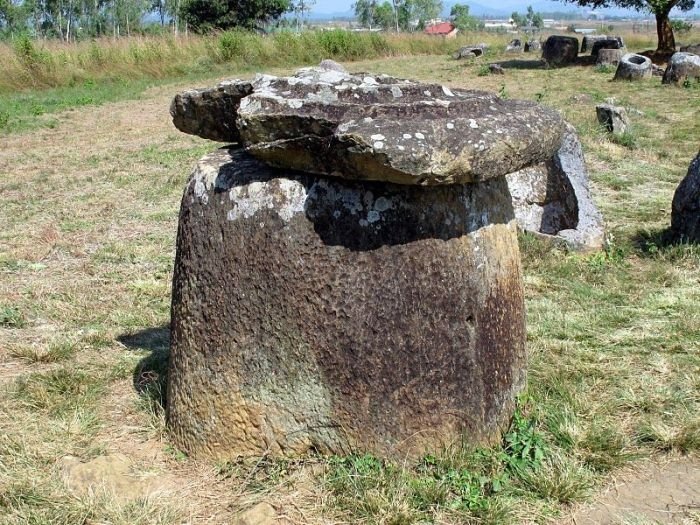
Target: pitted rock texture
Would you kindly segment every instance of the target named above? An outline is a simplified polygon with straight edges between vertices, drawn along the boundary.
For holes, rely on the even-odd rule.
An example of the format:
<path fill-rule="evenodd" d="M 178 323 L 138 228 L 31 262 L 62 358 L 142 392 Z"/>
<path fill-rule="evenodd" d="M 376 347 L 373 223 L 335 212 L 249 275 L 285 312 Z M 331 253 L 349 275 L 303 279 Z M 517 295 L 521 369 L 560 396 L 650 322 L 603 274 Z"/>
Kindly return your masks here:
<path fill-rule="evenodd" d="M 596 65 L 613 65 L 617 66 L 622 56 L 625 54 L 623 50 L 619 49 L 600 49 L 597 54 L 596 59 Z"/>
<path fill-rule="evenodd" d="M 425 187 L 329 178 L 270 168 L 241 150 L 223 149 L 202 158 L 189 182 L 182 201 L 173 289 L 172 341 L 168 389 L 168 420 L 175 444 L 194 456 L 291 455 L 311 450 L 339 454 L 364 451 L 383 456 L 418 456 L 464 437 L 474 443 L 498 441 L 514 409 L 515 397 L 524 386 L 526 362 L 522 281 L 513 211 L 504 176 L 477 184 Z"/>
<path fill-rule="evenodd" d="M 171 110 L 178 129 L 206 137 L 241 141 L 253 155 L 273 166 L 351 179 L 387 181 L 400 184 L 437 185 L 473 182 L 501 176 L 547 159 L 556 151 L 564 128 L 563 120 L 556 111 L 528 101 L 504 100 L 492 93 L 466 90 L 452 90 L 442 85 L 418 83 L 386 76 L 352 75 L 337 67 L 303 68 L 290 78 L 260 75 L 252 82 L 230 81 L 208 91 L 189 91 L 175 97 Z M 205 101 L 213 101 L 207 113 Z"/>
<path fill-rule="evenodd" d="M 596 107 L 597 120 L 607 131 L 616 135 L 622 135 L 629 130 L 630 124 L 625 108 L 621 106 L 616 106 L 609 104 L 598 104 Z"/>
<path fill-rule="evenodd" d="M 183 92 L 175 96 L 170 107 L 170 112 L 175 126 L 181 131 L 215 141 L 226 142 L 238 142 L 240 138 L 236 124 L 237 111 L 242 98 L 252 93 L 253 87 L 250 82 L 238 80 L 230 80 L 221 83 L 213 89 L 194 89 Z"/>
<path fill-rule="evenodd" d="M 581 145 L 573 126 L 567 124 L 567 130 L 559 150 L 548 162 L 510 174 L 506 177 L 513 202 L 514 211 L 518 224 L 522 229 L 558 242 L 562 242 L 572 249 L 580 251 L 596 251 L 602 248 L 604 240 L 604 225 L 602 217 L 590 194 L 588 173 L 586 169 Z"/>
<path fill-rule="evenodd" d="M 545 61 L 548 67 L 560 67 L 572 64 L 576 61 L 578 55 L 579 45 L 578 39 L 574 37 L 555 35 L 551 35 L 545 42 L 542 48 L 542 57 Z"/>
<path fill-rule="evenodd" d="M 542 47 L 541 43 L 539 40 L 531 39 L 533 40 L 528 40 L 525 44 L 524 51 L 527 52 L 539 51 Z"/>
<path fill-rule="evenodd" d="M 607 40 L 609 37 L 606 35 L 585 35 L 582 40 L 580 52 L 584 53 L 592 51 L 594 43 L 598 41 Z"/>
<path fill-rule="evenodd" d="M 688 81 L 700 80 L 700 56 L 691 53 L 683 52 L 676 52 L 671 58 L 663 75 L 662 83 L 667 84 L 672 84 L 681 85 Z"/>
<path fill-rule="evenodd" d="M 652 63 L 650 59 L 642 55 L 631 53 L 627 53 L 620 58 L 614 78 L 614 80 L 623 80 L 634 81 L 649 78 L 652 76 Z"/>
<path fill-rule="evenodd" d="M 387 181 L 400 184 L 437 185 L 473 182 L 498 177 L 549 158 L 557 149 L 565 125 L 557 112 L 528 101 L 504 100 L 493 94 L 479 91 L 453 90 L 441 85 L 417 83 L 385 76 L 359 76 L 307 68 L 288 78 L 262 77 L 255 81 L 254 93 L 243 99 L 239 107 L 238 127 L 244 144 L 253 155 L 274 166 L 351 179 Z"/>
<path fill-rule="evenodd" d="M 592 56 L 597 57 L 598 53 L 603 49 L 624 49 L 624 44 L 622 38 L 618 37 L 609 37 L 604 39 L 600 39 L 593 43 L 591 54 Z"/>
<path fill-rule="evenodd" d="M 484 48 L 477 46 L 464 46 L 459 49 L 452 55 L 454 59 L 471 58 L 479 57 L 483 55 Z"/>
<path fill-rule="evenodd" d="M 700 151 L 690 165 L 687 174 L 675 191 L 672 203 L 672 215 L 671 220 L 673 233 L 678 240 L 685 242 L 689 242 L 700 243 Z"/>

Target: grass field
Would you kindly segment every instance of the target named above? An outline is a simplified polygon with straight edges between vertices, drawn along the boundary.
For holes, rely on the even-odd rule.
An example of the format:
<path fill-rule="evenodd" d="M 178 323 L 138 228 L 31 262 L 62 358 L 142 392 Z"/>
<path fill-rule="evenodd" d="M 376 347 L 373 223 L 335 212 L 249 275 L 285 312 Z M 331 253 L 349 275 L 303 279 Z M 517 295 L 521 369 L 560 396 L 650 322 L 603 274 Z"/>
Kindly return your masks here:
<path fill-rule="evenodd" d="M 673 192 L 700 146 L 700 86 L 664 87 L 657 78 L 635 84 L 611 82 L 612 73 L 582 66 L 553 70 L 509 68 L 504 76 L 483 75 L 483 63 L 514 58 L 493 52 L 483 60 L 457 62 L 444 55 L 396 56 L 349 63 L 349 68 L 500 92 L 505 97 L 531 99 L 556 108 L 581 132 L 594 196 L 608 224 L 607 249 L 586 257 L 554 248 L 527 236 L 521 237 L 528 309 L 529 386 L 503 446 L 479 450 L 459 445 L 415 463 L 389 464 L 368 456 L 275 461 L 265 458 L 219 464 L 193 461 L 169 445 L 161 403 L 167 357 L 170 290 L 179 199 L 193 162 L 216 144 L 178 133 L 169 121 L 168 106 L 173 93 L 205 78 L 200 70 L 174 84 L 172 75 L 134 77 L 125 91 L 104 96 L 102 79 L 92 100 L 61 105 L 59 101 L 80 97 L 89 82 L 41 91 L 5 92 L 3 101 L 56 95 L 53 108 L 0 135 L 0 522 L 11 524 L 127 524 L 232 523 L 238 514 L 261 501 L 269 502 L 290 523 L 369 523 L 398 525 L 416 523 L 544 523 L 565 518 L 635 466 L 674 458 L 697 463 L 700 435 L 700 246 L 667 244 L 665 236 Z M 115 499 L 105 492 L 75 493 L 65 486 L 66 456 L 87 460 L 117 453 L 127 457 L 135 479 L 158 488 L 149 498 Z M 619 144 L 597 129 L 594 105 L 610 97 L 629 108 L 634 132 Z M 246 76 L 252 69 L 228 64 L 228 76 Z M 700 523 L 698 511 L 689 508 L 686 523 Z M 288 71 L 277 64 L 263 70 L 278 73 Z M 628 523 L 646 523 L 631 513 Z"/>

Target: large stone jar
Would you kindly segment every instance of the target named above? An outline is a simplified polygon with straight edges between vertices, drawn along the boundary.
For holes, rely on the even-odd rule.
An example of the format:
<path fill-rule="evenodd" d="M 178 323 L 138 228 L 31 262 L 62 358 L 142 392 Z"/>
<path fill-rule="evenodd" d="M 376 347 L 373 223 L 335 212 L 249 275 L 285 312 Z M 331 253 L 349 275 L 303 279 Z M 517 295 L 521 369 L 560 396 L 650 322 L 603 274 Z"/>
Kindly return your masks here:
<path fill-rule="evenodd" d="M 192 455 L 226 458 L 242 455 L 368 452 L 384 456 L 417 456 L 465 438 L 475 444 L 498 441 L 513 412 L 516 396 L 524 386 L 526 365 L 523 290 L 513 208 L 505 174 L 543 162 L 557 153 L 565 127 L 556 113 L 532 104 L 507 101 L 479 92 L 456 93 L 438 86 L 407 83 L 386 77 L 362 78 L 308 71 L 283 81 L 262 77 L 253 85 L 253 95 L 241 101 L 236 122 L 244 147 L 222 148 L 200 160 L 186 188 L 181 207 L 173 290 L 172 335 L 167 417 L 175 444 Z M 501 164 L 489 159 L 501 154 Z"/>

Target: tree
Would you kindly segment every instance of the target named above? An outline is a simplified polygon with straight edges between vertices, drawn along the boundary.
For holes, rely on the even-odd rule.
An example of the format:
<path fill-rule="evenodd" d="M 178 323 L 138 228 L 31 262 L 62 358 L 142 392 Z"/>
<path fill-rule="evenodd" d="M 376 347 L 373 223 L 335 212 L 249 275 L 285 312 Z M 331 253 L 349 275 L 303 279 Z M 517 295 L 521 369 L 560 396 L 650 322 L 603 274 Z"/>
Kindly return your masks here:
<path fill-rule="evenodd" d="M 450 17 L 453 23 L 460 31 L 464 31 L 480 29 L 483 27 L 483 23 L 473 16 L 469 14 L 469 6 L 465 4 L 455 4 L 451 7 Z"/>
<path fill-rule="evenodd" d="M 655 15 L 656 21 L 658 41 L 657 48 L 657 52 L 663 54 L 669 54 L 674 52 L 676 47 L 673 31 L 669 18 L 670 11 L 675 8 L 685 11 L 692 9 L 695 5 L 695 0 L 562 0 L 571 3 L 576 3 L 581 6 L 588 6 L 594 8 L 602 8 L 614 5 L 623 8 L 629 8 L 641 11 L 647 11 Z"/>
<path fill-rule="evenodd" d="M 316 3 L 315 0 L 295 0 L 293 4 L 292 10 L 294 11 L 296 20 L 297 31 L 300 31 L 303 25 L 304 18 L 308 15 L 313 5 Z"/>
<path fill-rule="evenodd" d="M 393 27 L 394 23 L 394 10 L 392 5 L 387 1 L 385 1 L 381 4 L 376 5 L 374 12 L 374 23 L 380 27 L 385 30 L 389 30 Z"/>
<path fill-rule="evenodd" d="M 180 15 L 195 32 L 205 32 L 213 30 L 226 30 L 234 28 L 257 29 L 262 29 L 264 25 L 278 18 L 284 13 L 291 10 L 292 6 L 290 0 L 185 0 L 180 9 Z"/>
<path fill-rule="evenodd" d="M 358 0 L 352 5 L 358 22 L 364 27 L 368 27 L 370 30 L 375 23 L 375 12 L 377 5 L 376 0 Z"/>
<path fill-rule="evenodd" d="M 407 30 L 420 29 L 424 28 L 427 22 L 438 17 L 443 7 L 441 0 L 404 0 L 399 7 L 399 25 L 402 29 Z"/>
<path fill-rule="evenodd" d="M 514 24 L 518 27 L 531 27 L 542 28 L 544 25 L 544 21 L 542 15 L 539 13 L 534 12 L 532 6 L 528 6 L 526 15 L 520 15 L 519 13 L 515 12 L 512 13 L 511 18 Z"/>

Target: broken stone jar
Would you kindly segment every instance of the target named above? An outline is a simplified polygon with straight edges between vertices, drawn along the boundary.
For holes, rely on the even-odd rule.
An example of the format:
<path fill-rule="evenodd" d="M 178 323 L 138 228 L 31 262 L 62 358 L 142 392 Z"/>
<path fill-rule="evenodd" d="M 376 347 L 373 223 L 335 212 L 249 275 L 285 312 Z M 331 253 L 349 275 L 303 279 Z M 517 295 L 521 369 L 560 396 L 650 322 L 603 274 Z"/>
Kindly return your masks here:
<path fill-rule="evenodd" d="M 175 444 L 192 455 L 225 458 L 253 455 L 295 456 L 312 450 L 332 454 L 366 452 L 387 457 L 418 456 L 466 438 L 474 444 L 498 441 L 514 410 L 516 396 L 525 385 L 526 362 L 523 288 L 514 214 L 505 174 L 549 160 L 558 150 L 565 127 L 555 112 L 530 103 L 507 101 L 486 93 L 455 91 L 383 77 L 357 77 L 337 71 L 306 70 L 286 79 L 262 77 L 252 83 L 252 93 L 241 101 L 234 119 L 244 147 L 226 147 L 201 158 L 186 188 L 181 207 L 173 288 L 171 349 L 167 417 Z"/>

